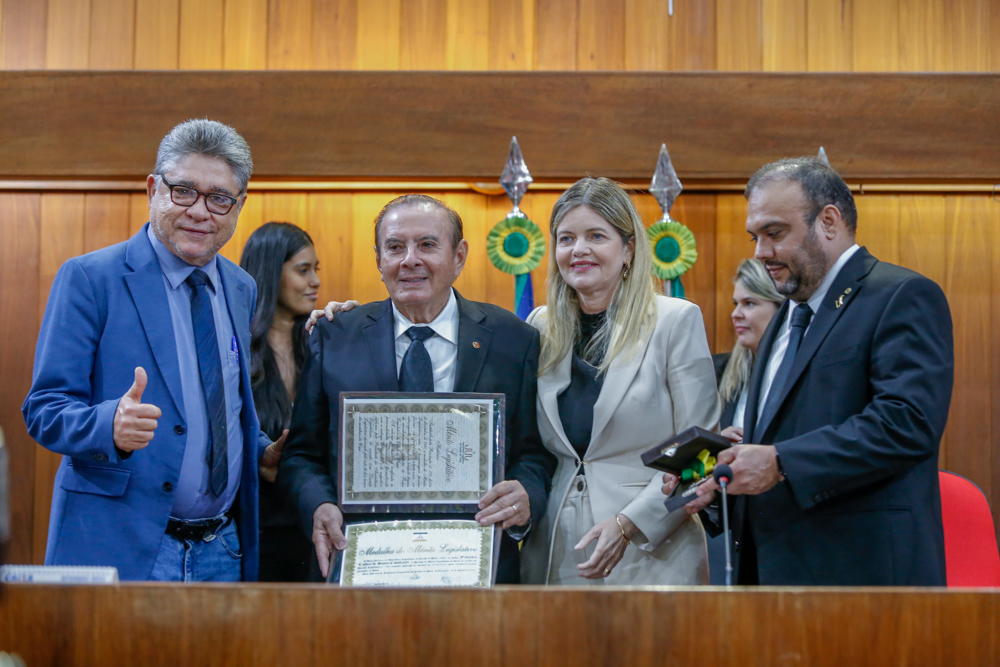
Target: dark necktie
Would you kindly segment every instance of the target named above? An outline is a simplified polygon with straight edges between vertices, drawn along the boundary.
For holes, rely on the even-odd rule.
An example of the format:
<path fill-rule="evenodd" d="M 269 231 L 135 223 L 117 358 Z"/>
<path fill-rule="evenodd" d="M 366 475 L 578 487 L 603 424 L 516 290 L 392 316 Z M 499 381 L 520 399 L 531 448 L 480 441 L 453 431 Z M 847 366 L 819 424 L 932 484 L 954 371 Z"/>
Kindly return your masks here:
<path fill-rule="evenodd" d="M 805 331 L 809 324 L 813 313 L 810 307 L 806 304 L 797 305 L 792 313 L 791 326 L 788 344 L 784 357 L 773 379 L 759 423 L 765 425 L 770 422 L 777 410 L 780 396 L 784 387 L 785 382 L 790 371 Z"/>
<path fill-rule="evenodd" d="M 219 345 L 216 332 L 208 278 L 203 271 L 195 269 L 186 280 L 191 289 L 191 314 L 201 380 L 206 402 L 209 426 L 207 459 L 210 471 L 210 488 L 215 497 L 220 497 L 228 485 L 228 445 L 226 400 Z"/>
<path fill-rule="evenodd" d="M 432 362 L 423 342 L 435 334 L 431 327 L 423 326 L 419 327 L 414 326 L 405 331 L 412 341 L 405 354 L 402 363 L 400 373 L 400 387 L 403 392 L 434 392 Z"/>

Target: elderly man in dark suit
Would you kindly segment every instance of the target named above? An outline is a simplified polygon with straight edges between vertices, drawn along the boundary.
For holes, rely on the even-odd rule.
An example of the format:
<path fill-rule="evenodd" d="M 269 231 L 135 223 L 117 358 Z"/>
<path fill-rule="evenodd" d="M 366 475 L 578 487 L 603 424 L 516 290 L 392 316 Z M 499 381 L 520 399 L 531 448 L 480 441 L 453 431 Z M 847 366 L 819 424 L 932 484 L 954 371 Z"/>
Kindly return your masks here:
<path fill-rule="evenodd" d="M 747 229 L 779 292 L 789 297 L 764 334 L 751 378 L 745 420 L 745 443 L 720 454 L 720 461 L 730 464 L 735 476 L 728 490 L 736 496 L 733 526 L 734 567 L 740 584 L 793 585 L 945 585 L 944 547 L 937 470 L 938 449 L 947 419 L 953 380 L 953 337 L 948 303 L 938 285 L 915 272 L 880 261 L 854 243 L 857 215 L 852 195 L 837 173 L 814 158 L 802 158 L 767 164 L 749 181 Z M 715 484 L 706 485 L 687 511 L 696 511 L 710 499 Z"/>
<path fill-rule="evenodd" d="M 376 263 L 391 298 L 342 313 L 331 323 L 322 319 L 310 339 L 310 352 L 303 369 L 289 437 L 282 456 L 277 479 L 279 490 L 295 501 L 305 531 L 314 542 L 321 574 L 326 577 L 333 549 L 344 549 L 343 517 L 336 503 L 337 453 L 340 391 L 414 391 L 503 393 L 506 397 L 506 480 L 495 485 L 483 498 L 476 518 L 484 525 L 500 524 L 504 529 L 497 578 L 498 583 L 517 583 L 519 576 L 518 542 L 544 511 L 555 461 L 540 442 L 536 420 L 536 381 L 540 339 L 537 331 L 500 307 L 464 300 L 452 286 L 464 266 L 468 251 L 459 215 L 437 199 L 422 195 L 407 195 L 391 201 L 378 216 L 375 227 Z"/>

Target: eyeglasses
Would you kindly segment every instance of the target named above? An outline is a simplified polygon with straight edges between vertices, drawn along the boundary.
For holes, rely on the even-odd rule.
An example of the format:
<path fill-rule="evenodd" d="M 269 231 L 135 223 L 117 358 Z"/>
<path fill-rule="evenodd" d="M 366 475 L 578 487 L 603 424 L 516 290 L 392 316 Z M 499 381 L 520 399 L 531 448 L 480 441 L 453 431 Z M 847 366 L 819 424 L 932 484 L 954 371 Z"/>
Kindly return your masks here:
<path fill-rule="evenodd" d="M 238 199 L 219 193 L 204 193 L 188 186 L 173 184 L 169 183 L 161 173 L 160 177 L 169 190 L 171 201 L 178 206 L 189 207 L 194 205 L 200 196 L 205 198 L 206 207 L 211 213 L 222 215 L 229 213 L 233 206 L 237 203 Z"/>

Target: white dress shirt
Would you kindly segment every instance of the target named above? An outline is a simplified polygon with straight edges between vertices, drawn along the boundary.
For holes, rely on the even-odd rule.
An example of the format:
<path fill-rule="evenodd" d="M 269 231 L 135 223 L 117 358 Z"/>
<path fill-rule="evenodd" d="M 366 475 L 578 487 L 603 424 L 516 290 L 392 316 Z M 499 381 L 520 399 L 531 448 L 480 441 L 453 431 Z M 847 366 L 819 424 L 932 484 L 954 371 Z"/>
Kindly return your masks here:
<path fill-rule="evenodd" d="M 759 421 L 775 376 L 782 362 L 788 347 L 793 310 L 800 304 L 794 302 L 789 305 L 780 333 L 772 346 L 757 404 L 757 417 Z M 860 248 L 855 244 L 842 253 L 823 279 L 815 292 L 806 302 L 815 315 L 818 311 L 830 288 L 842 268 L 854 253 Z M 808 325 L 803 335 L 803 342 L 808 331 Z"/>
<path fill-rule="evenodd" d="M 429 326 L 435 334 L 423 342 L 432 363 L 434 392 L 450 393 L 454 391 L 457 364 L 459 313 L 454 289 L 451 289 L 448 302 L 439 315 L 428 325 L 415 325 L 392 304 L 394 319 L 394 335 L 397 375 L 398 377 L 405 354 L 412 342 L 406 331 L 414 326 Z"/>

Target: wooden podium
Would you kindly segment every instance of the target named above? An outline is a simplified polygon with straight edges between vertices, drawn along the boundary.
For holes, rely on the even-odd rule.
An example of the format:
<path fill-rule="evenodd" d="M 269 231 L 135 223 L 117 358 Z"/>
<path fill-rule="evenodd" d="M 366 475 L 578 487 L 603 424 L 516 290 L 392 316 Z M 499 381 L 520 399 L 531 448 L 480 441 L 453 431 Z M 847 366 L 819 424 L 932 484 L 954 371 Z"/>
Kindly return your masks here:
<path fill-rule="evenodd" d="M 7 585 L 0 590 L 0 650 L 19 654 L 28 667 L 86 665 L 117 666 L 164 665 L 473 665 L 477 666 L 620 665 L 680 665 L 692 667 L 798 665 L 842 667 L 865 665 L 1000 665 L 1000 590 L 776 588 L 565 588 L 501 587 L 491 590 L 406 590 L 340 589 L 309 585 L 248 584 L 222 585 L 128 584 L 108 586 Z"/>

